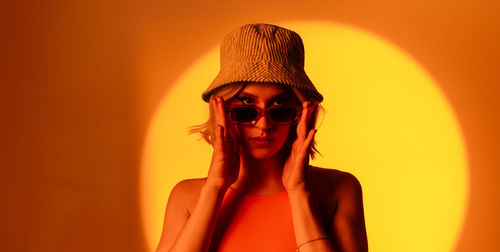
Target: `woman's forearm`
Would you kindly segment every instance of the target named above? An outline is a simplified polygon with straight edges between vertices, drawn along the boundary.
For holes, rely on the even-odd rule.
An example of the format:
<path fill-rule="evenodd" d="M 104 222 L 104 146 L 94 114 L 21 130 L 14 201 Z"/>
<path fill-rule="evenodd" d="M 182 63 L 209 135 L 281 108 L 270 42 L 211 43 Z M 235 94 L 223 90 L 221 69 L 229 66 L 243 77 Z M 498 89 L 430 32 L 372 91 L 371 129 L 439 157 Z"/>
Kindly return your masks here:
<path fill-rule="evenodd" d="M 315 240 L 315 239 L 326 236 L 324 229 L 320 226 L 319 222 L 313 212 L 309 199 L 309 192 L 305 191 L 292 192 L 288 194 L 292 215 L 295 237 L 298 246 L 303 244 L 300 248 L 299 252 L 319 252 L 317 251 L 326 252 L 335 252 L 329 239 L 321 239 Z"/>
<path fill-rule="evenodd" d="M 198 201 L 194 209 L 184 227 L 181 233 L 172 247 L 168 252 L 175 252 L 179 251 L 186 252 L 204 252 L 208 250 L 215 226 L 217 215 L 221 205 L 226 190 L 217 189 L 206 184 L 201 189 Z"/>

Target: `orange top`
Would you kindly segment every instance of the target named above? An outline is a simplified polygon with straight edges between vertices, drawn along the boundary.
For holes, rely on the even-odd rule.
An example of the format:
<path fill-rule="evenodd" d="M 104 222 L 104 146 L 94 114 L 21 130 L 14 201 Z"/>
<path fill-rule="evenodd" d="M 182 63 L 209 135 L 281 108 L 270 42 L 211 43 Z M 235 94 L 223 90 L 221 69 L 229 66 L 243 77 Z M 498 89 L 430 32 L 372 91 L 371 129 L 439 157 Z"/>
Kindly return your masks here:
<path fill-rule="evenodd" d="M 249 252 L 262 251 L 285 252 L 292 252 L 296 250 L 296 244 L 290 206 L 286 190 L 269 195 L 262 196 L 250 195 L 246 195 L 237 190 L 230 188 L 225 195 L 221 208 L 221 212 L 218 218 L 216 230 L 218 230 L 218 237 L 214 235 L 211 251 L 226 252 Z M 217 244 L 220 244 L 216 250 Z"/>

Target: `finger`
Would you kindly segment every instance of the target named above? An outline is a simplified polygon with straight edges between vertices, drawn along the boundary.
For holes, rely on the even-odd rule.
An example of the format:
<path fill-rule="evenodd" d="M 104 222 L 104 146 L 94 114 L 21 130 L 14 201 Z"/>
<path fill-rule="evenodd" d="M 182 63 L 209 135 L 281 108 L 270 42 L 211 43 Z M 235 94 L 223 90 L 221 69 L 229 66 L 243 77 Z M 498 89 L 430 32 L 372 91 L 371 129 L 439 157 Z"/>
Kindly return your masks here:
<path fill-rule="evenodd" d="M 304 101 L 302 105 L 302 112 L 301 117 L 299 123 L 297 127 L 297 136 L 303 139 L 306 137 L 307 130 L 308 114 L 309 114 L 308 107 L 309 102 L 308 101 Z"/>
<path fill-rule="evenodd" d="M 225 140 L 223 136 L 224 130 L 224 128 L 220 125 L 218 123 L 216 131 L 216 137 L 214 147 L 215 149 L 220 151 L 224 150 L 224 144 Z"/>
<path fill-rule="evenodd" d="M 217 119 L 217 123 L 221 125 L 224 129 L 224 135 L 223 133 L 225 145 L 227 145 L 233 148 L 234 148 L 236 144 L 240 144 L 234 139 L 236 139 L 236 135 L 235 130 L 233 125 L 229 120 L 226 110 L 224 99 L 222 97 L 219 97 L 215 98 L 216 109 L 218 118 Z"/>
<path fill-rule="evenodd" d="M 311 146 L 313 142 L 315 135 L 317 131 L 316 129 L 311 129 L 313 130 L 310 130 L 304 143 L 304 146 L 306 147 L 306 151 L 307 149 L 308 151 Z"/>
<path fill-rule="evenodd" d="M 222 125 L 220 118 L 218 107 L 218 105 L 217 98 L 212 98 L 210 101 L 210 102 L 212 106 L 213 112 L 215 117 L 215 121 L 217 125 Z"/>
<path fill-rule="evenodd" d="M 220 138 L 219 131 L 219 125 L 221 125 L 220 123 L 219 114 L 217 106 L 217 102 L 216 98 L 211 97 L 213 98 L 210 99 L 210 103 L 213 114 L 215 119 L 216 127 L 215 131 L 216 141 Z"/>
<path fill-rule="evenodd" d="M 318 105 L 314 105 L 312 103 L 309 107 L 310 112 L 309 113 L 307 120 L 307 131 L 314 128 L 315 126 L 315 122 L 314 120 L 317 113 Z"/>
<path fill-rule="evenodd" d="M 224 138 L 228 137 L 227 136 L 227 121 L 224 104 L 224 101 L 222 97 L 217 97 L 217 106 L 219 117 L 219 124 L 221 124 L 224 128 Z"/>
<path fill-rule="evenodd" d="M 234 125 L 230 120 L 228 117 L 228 114 L 226 110 L 224 99 L 221 97 L 222 108 L 223 114 L 223 119 L 226 132 L 225 137 L 227 139 L 231 138 L 232 142 L 231 141 L 231 145 L 233 148 L 237 146 L 239 143 L 237 140 L 237 136 L 236 131 Z"/>

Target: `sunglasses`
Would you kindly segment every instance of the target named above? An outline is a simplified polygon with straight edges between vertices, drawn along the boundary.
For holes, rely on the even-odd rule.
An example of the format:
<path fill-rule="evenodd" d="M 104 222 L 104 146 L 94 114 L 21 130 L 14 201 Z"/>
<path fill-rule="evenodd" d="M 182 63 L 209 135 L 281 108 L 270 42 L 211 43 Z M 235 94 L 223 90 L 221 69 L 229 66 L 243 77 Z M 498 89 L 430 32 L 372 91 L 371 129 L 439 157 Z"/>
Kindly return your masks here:
<path fill-rule="evenodd" d="M 264 115 L 270 120 L 272 124 L 283 125 L 289 125 L 298 123 L 302 111 L 300 106 L 271 107 L 270 107 L 265 110 L 255 106 L 239 105 L 233 105 L 228 107 L 229 118 L 233 123 L 237 124 L 252 125 L 256 123 L 258 119 Z"/>

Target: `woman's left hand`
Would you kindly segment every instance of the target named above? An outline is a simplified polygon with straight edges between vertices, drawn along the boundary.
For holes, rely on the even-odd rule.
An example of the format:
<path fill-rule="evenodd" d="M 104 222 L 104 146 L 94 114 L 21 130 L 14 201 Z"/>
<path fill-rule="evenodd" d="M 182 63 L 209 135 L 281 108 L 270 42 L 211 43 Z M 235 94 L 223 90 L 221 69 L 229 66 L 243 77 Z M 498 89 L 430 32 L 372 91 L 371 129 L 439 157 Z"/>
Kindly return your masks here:
<path fill-rule="evenodd" d="M 305 191 L 306 186 L 305 176 L 308 167 L 310 146 L 312 145 L 315 134 L 318 130 L 314 129 L 310 129 L 314 126 L 311 120 L 316 110 L 317 106 L 312 106 L 310 101 L 305 101 L 302 105 L 302 112 L 300 120 L 297 126 L 297 137 L 292 146 L 291 153 L 286 161 L 283 169 L 282 182 L 287 192 Z"/>

